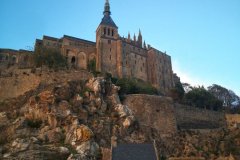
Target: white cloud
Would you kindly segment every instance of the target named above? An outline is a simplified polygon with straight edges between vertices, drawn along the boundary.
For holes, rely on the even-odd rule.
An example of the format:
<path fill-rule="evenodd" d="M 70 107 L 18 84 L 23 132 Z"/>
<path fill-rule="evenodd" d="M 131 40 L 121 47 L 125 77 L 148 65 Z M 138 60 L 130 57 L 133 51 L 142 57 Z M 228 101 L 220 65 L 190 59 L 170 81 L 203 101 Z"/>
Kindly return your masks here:
<path fill-rule="evenodd" d="M 173 72 L 178 74 L 177 75 L 180 77 L 182 83 L 185 82 L 183 83 L 188 83 L 193 86 L 198 86 L 198 85 L 202 86 L 202 84 L 205 88 L 211 85 L 211 83 L 206 80 L 204 80 L 196 76 L 196 74 L 192 74 L 188 71 L 184 69 L 182 69 L 180 64 L 179 64 L 177 60 L 173 60 L 172 64 L 173 66 Z"/>

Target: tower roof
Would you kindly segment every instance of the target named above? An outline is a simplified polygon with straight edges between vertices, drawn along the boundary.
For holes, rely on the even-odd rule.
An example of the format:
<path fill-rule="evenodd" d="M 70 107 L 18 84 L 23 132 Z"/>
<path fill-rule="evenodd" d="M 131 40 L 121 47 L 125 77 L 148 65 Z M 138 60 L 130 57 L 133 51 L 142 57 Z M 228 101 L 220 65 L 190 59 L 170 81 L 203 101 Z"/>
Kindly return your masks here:
<path fill-rule="evenodd" d="M 113 20 L 112 19 L 110 15 L 111 14 L 110 9 L 109 1 L 107 0 L 106 0 L 104 8 L 104 13 L 103 11 L 104 17 L 103 16 L 102 20 L 100 24 L 109 25 L 110 26 L 117 27 Z"/>

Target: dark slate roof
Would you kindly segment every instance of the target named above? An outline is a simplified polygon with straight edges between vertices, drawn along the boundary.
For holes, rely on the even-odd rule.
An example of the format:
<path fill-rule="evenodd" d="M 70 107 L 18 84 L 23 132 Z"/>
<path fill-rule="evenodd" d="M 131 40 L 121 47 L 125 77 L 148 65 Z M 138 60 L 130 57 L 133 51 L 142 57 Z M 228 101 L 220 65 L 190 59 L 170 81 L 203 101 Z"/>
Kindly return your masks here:
<path fill-rule="evenodd" d="M 153 144 L 117 144 L 117 147 L 113 147 L 112 152 L 112 160 L 157 160 L 156 154 L 155 151 Z"/>
<path fill-rule="evenodd" d="M 107 25 L 115 27 L 117 27 L 113 20 L 112 19 L 109 13 L 104 13 L 104 18 L 103 16 L 102 20 L 100 24 Z"/>
<path fill-rule="evenodd" d="M 70 39 L 74 40 L 83 41 L 90 43 L 97 44 L 94 42 L 90 41 L 78 38 L 72 37 L 73 36 L 64 35 L 63 38 L 66 38 L 72 40 Z"/>

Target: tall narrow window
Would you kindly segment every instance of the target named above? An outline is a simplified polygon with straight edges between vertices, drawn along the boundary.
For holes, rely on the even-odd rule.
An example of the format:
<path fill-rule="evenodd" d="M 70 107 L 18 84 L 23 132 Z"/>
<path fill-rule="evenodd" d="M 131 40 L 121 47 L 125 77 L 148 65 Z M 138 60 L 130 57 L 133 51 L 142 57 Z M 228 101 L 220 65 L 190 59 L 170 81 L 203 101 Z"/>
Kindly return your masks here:
<path fill-rule="evenodd" d="M 111 49 L 110 47 L 110 51 L 111 53 Z"/>
<path fill-rule="evenodd" d="M 127 60 L 126 63 L 127 65 Z"/>
<path fill-rule="evenodd" d="M 111 54 L 109 58 L 111 61 Z"/>
<path fill-rule="evenodd" d="M 106 35 L 106 28 L 104 28 L 104 35 Z"/>
<path fill-rule="evenodd" d="M 114 30 L 112 28 L 112 36 L 114 36 Z"/>
<path fill-rule="evenodd" d="M 110 35 L 110 28 L 108 28 L 108 35 Z"/>
<path fill-rule="evenodd" d="M 111 40 L 108 40 L 108 44 L 111 44 Z"/>

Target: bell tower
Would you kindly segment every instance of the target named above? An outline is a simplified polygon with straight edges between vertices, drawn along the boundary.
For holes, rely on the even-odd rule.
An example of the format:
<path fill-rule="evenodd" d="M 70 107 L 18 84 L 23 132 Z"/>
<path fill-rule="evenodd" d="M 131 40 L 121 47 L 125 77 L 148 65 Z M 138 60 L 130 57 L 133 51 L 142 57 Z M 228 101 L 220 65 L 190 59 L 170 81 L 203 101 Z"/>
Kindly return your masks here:
<path fill-rule="evenodd" d="M 112 19 L 110 15 L 111 15 L 110 6 L 109 0 L 106 0 L 105 2 L 103 15 L 104 15 L 96 31 L 96 39 L 97 57 L 97 67 L 98 71 L 102 71 L 102 67 L 101 65 L 102 59 L 103 39 L 107 39 L 105 38 L 112 39 L 116 39 L 119 37 L 118 32 L 118 28 Z"/>

